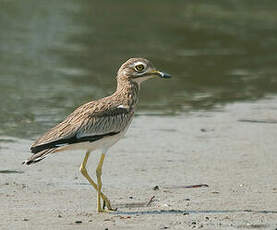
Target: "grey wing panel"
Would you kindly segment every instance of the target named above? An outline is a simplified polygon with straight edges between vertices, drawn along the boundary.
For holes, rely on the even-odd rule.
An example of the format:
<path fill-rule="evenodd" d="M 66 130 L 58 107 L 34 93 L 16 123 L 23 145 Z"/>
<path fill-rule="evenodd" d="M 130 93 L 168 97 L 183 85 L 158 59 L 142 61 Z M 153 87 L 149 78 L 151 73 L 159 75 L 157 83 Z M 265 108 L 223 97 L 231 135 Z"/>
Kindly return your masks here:
<path fill-rule="evenodd" d="M 85 125 L 82 125 L 79 129 L 77 135 L 77 137 L 82 137 L 94 135 L 102 135 L 106 133 L 115 132 L 117 133 L 123 131 L 128 125 L 132 116 L 132 112 L 131 114 L 128 109 L 118 108 L 113 108 L 115 109 L 111 109 L 108 111 L 99 113 L 89 117 L 86 121 L 84 121 Z"/>

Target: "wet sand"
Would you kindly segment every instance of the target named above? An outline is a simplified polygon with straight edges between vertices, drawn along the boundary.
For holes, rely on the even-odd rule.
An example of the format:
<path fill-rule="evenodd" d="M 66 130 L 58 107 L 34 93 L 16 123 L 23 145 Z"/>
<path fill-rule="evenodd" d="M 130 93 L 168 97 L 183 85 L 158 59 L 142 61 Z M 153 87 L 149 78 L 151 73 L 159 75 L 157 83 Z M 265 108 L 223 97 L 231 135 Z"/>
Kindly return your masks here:
<path fill-rule="evenodd" d="M 250 103 L 238 103 L 213 111 L 193 112 L 176 116 L 137 116 L 129 130 L 126 137 L 111 149 L 106 158 L 103 169 L 103 190 L 110 199 L 113 205 L 119 209 L 114 213 L 96 214 L 96 193 L 78 171 L 84 154 L 78 151 L 60 153 L 30 167 L 22 166 L 21 162 L 31 154 L 27 151 L 32 140 L 20 140 L 9 137 L 1 137 L 0 148 L 1 159 L 0 164 L 0 203 L 0 229 L 114 229 L 264 229 L 277 229 L 277 105 L 277 98 Z M 88 169 L 95 179 L 96 162 L 99 158 L 99 153 L 94 153 L 89 160 Z M 184 186 L 206 184 L 207 186 L 189 188 Z"/>

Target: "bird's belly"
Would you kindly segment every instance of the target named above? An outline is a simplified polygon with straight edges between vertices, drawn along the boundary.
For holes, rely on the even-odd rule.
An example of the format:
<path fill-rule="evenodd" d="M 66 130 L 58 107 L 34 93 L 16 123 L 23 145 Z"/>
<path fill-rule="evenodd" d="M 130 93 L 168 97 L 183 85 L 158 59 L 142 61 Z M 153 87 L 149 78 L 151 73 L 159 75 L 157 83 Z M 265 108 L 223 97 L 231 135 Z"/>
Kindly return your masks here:
<path fill-rule="evenodd" d="M 113 145 L 118 141 L 119 141 L 123 134 L 121 133 L 111 136 L 105 137 L 96 141 L 90 142 L 89 141 L 73 144 L 65 146 L 59 148 L 54 152 L 57 152 L 69 150 L 78 150 L 82 149 L 90 151 L 93 151 L 99 149 L 107 149 Z"/>

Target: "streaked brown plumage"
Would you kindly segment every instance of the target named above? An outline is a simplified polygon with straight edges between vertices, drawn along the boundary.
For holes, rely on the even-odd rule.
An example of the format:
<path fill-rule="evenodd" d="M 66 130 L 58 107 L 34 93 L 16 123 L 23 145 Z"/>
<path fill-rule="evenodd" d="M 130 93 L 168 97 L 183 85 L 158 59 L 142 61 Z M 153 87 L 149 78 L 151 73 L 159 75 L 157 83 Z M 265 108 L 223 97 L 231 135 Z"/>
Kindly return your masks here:
<path fill-rule="evenodd" d="M 117 89 L 113 95 L 94 101 L 89 102 L 79 107 L 73 112 L 63 121 L 51 129 L 33 143 L 31 149 L 33 155 L 23 163 L 28 165 L 39 161 L 45 158 L 49 153 L 53 153 L 70 149 L 86 149 L 87 153 L 84 161 L 81 167 L 81 171 L 98 192 L 98 197 L 102 197 L 108 208 L 111 209 L 109 202 L 105 195 L 101 193 L 101 187 L 98 180 L 98 186 L 89 178 L 88 174 L 84 171 L 87 159 L 91 151 L 98 149 L 102 149 L 102 153 L 106 153 L 107 149 L 121 138 L 127 130 L 133 117 L 136 104 L 138 100 L 138 95 L 141 82 L 150 78 L 157 76 L 164 78 L 171 77 L 167 74 L 157 71 L 147 59 L 141 58 L 131 58 L 121 66 L 117 74 Z M 98 200 L 98 211 L 104 211 L 99 206 L 100 198 Z M 103 161 L 99 167 L 100 172 Z"/>

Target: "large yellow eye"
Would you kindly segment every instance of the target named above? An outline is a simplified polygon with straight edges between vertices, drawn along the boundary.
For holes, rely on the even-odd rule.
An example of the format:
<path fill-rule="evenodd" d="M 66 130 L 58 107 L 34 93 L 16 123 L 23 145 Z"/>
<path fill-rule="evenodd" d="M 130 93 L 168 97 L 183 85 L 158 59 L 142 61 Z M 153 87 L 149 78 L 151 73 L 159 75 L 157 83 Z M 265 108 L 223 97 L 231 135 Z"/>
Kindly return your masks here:
<path fill-rule="evenodd" d="M 144 68 L 145 68 L 143 64 L 139 64 L 135 66 L 136 71 L 140 72 L 144 70 Z"/>

